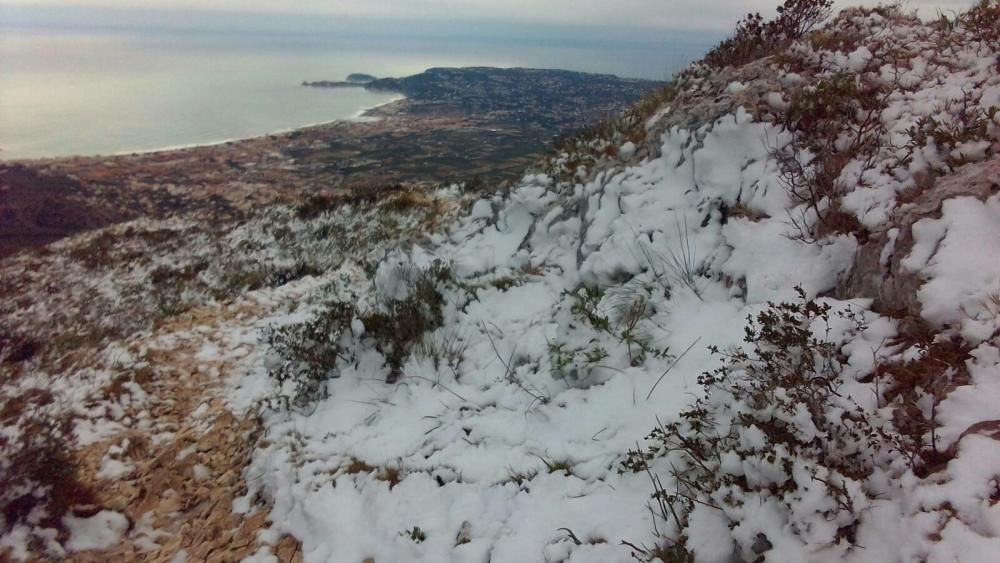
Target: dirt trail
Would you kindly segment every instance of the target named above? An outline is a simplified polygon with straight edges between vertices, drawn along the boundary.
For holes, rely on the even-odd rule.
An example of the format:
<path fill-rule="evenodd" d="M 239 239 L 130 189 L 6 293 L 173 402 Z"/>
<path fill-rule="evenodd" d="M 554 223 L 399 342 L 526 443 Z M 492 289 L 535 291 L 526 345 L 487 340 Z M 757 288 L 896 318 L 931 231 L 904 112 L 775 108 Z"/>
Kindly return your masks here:
<path fill-rule="evenodd" d="M 245 300 L 236 304 L 202 307 L 173 318 L 148 337 L 132 343 L 130 349 L 141 354 L 150 367 L 141 368 L 133 379 L 150 395 L 144 406 L 159 432 L 153 433 L 133 428 L 79 451 L 81 480 L 92 486 L 102 508 L 121 512 L 129 518 L 131 528 L 127 537 L 110 550 L 71 554 L 70 560 L 83 562 L 128 561 L 170 562 L 180 560 L 214 562 L 238 561 L 258 550 L 257 532 L 266 526 L 267 507 L 256 507 L 246 518 L 233 512 L 233 500 L 245 492 L 243 473 L 260 425 L 251 412 L 244 416 L 230 412 L 222 396 L 226 379 L 242 365 L 228 353 L 243 354 L 224 341 L 223 327 L 230 329 L 235 325 L 251 326 L 259 312 L 255 302 Z M 122 450 L 117 458 L 135 468 L 120 478 L 101 479 L 97 476 L 109 448 Z M 282 563 L 302 561 L 297 542 L 286 536 L 273 551 Z M 216 358 L 198 357 L 207 342 L 225 351 Z M 134 420 L 140 413 L 130 412 Z"/>

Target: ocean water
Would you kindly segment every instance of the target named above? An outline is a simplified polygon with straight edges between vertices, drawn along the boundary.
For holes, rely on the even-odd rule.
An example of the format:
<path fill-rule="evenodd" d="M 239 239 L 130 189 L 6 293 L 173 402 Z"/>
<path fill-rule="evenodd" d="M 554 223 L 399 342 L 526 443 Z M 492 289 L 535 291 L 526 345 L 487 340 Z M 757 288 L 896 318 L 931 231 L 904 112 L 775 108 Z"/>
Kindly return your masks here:
<path fill-rule="evenodd" d="M 382 76 L 406 76 L 434 66 L 520 66 L 566 69 L 663 79 L 704 49 L 698 42 L 666 46 L 649 42 L 596 42 L 564 37 L 513 42 L 467 35 L 460 38 L 382 37 L 366 38 L 361 33 L 346 37 L 323 33 L 168 30 L 19 26 L 0 24 L 0 159 L 124 153 L 245 138 L 340 119 L 356 118 L 364 109 L 397 99 L 394 94 L 366 92 L 362 89 L 317 89 L 300 86 L 303 80 L 341 79 L 353 71 Z"/>

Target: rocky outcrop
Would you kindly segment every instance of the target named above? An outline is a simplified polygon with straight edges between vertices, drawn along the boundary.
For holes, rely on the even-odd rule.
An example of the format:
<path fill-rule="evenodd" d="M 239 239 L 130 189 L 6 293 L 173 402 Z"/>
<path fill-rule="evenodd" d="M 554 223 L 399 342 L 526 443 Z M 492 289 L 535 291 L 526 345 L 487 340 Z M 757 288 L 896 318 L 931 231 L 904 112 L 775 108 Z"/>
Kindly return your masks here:
<path fill-rule="evenodd" d="M 965 165 L 952 173 L 898 195 L 900 204 L 892 219 L 881 229 L 872 233 L 864 244 L 860 245 L 850 274 L 838 287 L 835 296 L 842 299 L 861 297 L 873 298 L 875 310 L 901 317 L 919 317 L 922 308 L 916 294 L 923 282 L 918 272 L 909 271 L 900 264 L 910 253 L 914 244 L 913 225 L 923 219 L 941 218 L 942 205 L 945 201 L 957 197 L 970 196 L 984 201 L 1000 191 L 1000 155 L 986 161 Z"/>

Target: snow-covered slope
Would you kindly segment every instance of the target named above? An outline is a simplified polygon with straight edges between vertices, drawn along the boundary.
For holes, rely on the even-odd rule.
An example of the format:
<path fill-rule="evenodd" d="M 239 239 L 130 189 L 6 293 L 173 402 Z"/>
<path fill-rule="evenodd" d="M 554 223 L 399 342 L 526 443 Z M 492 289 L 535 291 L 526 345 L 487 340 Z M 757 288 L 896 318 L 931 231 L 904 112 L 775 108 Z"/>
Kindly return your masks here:
<path fill-rule="evenodd" d="M 994 439 L 1000 358 L 997 309 L 1000 194 L 957 194 L 913 224 L 909 248 L 894 248 L 901 231 L 893 219 L 934 190 L 935 179 L 998 156 L 1000 85 L 996 48 L 960 29 L 944 29 L 886 10 L 845 12 L 821 33 L 850 37 L 849 50 L 827 49 L 824 34 L 796 43 L 786 52 L 741 69 L 693 68 L 679 78 L 673 102 L 645 122 L 647 146 L 637 153 L 635 143 L 594 152 L 620 155 L 620 163 L 605 157 L 592 170 L 565 169 L 578 155 L 565 154 L 540 173 L 528 175 L 510 192 L 477 201 L 466 218 L 427 244 L 401 250 L 382 262 L 371 284 L 345 287 L 330 296 L 356 305 L 349 328 L 335 335 L 341 352 L 323 398 L 302 409 L 267 413 L 267 440 L 254 454 L 248 500 L 267 499 L 274 530 L 299 537 L 306 561 L 617 561 L 690 552 L 696 561 L 993 561 L 998 553 L 1000 444 Z M 777 340 L 744 338 L 748 320 L 782 302 L 829 305 L 829 322 L 796 308 L 779 331 L 811 319 L 818 348 L 796 350 L 829 361 L 819 410 L 783 384 L 773 384 L 773 405 L 752 404 L 763 383 L 749 376 Z M 434 343 L 407 357 L 398 379 L 364 329 L 363 316 L 408 296 L 417 272 L 444 265 L 449 275 L 434 277 L 444 320 L 424 338 Z M 880 107 L 820 118 L 829 142 L 847 155 L 836 178 L 843 191 L 818 202 L 807 201 L 790 186 L 787 158 L 818 167 L 812 137 L 789 126 L 789 115 L 818 92 L 834 96 L 871 90 Z M 860 249 L 881 235 L 883 256 L 903 251 L 902 268 L 919 276 L 919 317 L 874 306 L 868 294 L 843 295 Z M 621 470 L 625 451 L 657 445 L 649 430 L 675 424 L 681 439 L 663 442 L 640 471 Z M 698 385 L 700 374 L 728 365 L 728 385 Z M 714 112 L 709 122 L 693 128 L 663 125 L 690 119 L 682 113 Z M 704 460 L 691 453 L 692 444 L 732 447 Z M 848 227 L 822 228 L 823 214 L 837 208 Z M 707 389 L 706 417 L 688 409 Z M 750 359 L 710 353 L 742 346 Z M 866 137 L 866 151 L 848 152 L 854 137 Z M 268 377 L 263 366 L 236 386 Z M 859 88 L 822 90 L 844 79 Z M 941 132 L 950 127 L 968 135 L 955 141 Z M 780 433 L 806 434 L 788 447 Z M 943 343 L 952 343 L 957 354 L 944 358 Z M 933 372 L 934 381 L 919 380 L 921 370 Z"/>
<path fill-rule="evenodd" d="M 994 175 L 1000 166 L 1000 61 L 997 47 L 959 22 L 923 23 L 894 9 L 848 11 L 784 51 L 736 68 L 691 67 L 650 107 L 630 113 L 532 171 L 508 191 L 463 202 L 456 188 L 434 196 L 465 205 L 463 216 L 417 243 L 370 245 L 356 235 L 357 254 L 317 261 L 315 275 L 254 294 L 283 304 L 257 316 L 262 340 L 248 349 L 245 338 L 215 339 L 201 358 L 231 360 L 224 394 L 233 412 L 259 412 L 262 428 L 244 473 L 246 491 L 232 506 L 245 516 L 268 513 L 251 561 L 277 561 L 279 538 L 293 535 L 306 562 L 467 561 L 483 562 L 738 561 L 995 561 L 1000 549 L 1000 448 L 996 405 L 1000 395 L 1000 199 Z M 303 234 L 344 220 L 342 207 L 293 224 Z M 250 223 L 233 236 L 255 249 L 265 237 Z M 300 256 L 324 256 L 313 244 Z M 246 325 L 217 328 L 245 333 Z"/>

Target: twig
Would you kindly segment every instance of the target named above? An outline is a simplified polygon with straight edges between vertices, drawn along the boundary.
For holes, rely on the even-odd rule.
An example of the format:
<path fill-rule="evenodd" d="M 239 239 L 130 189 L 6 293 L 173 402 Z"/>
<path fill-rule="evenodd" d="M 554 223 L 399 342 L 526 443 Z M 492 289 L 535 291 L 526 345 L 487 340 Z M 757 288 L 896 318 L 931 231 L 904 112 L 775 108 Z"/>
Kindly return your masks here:
<path fill-rule="evenodd" d="M 410 374 L 406 377 L 420 379 L 426 381 L 430 383 L 434 386 L 438 386 L 465 402 L 471 402 L 464 397 L 443 384 L 426 377 L 417 375 Z"/>
<path fill-rule="evenodd" d="M 689 352 L 701 339 L 700 336 L 685 349 L 683 353 L 676 358 L 661 375 L 651 388 L 647 395 L 646 400 L 649 400 L 655 389 L 667 374 L 676 366 L 678 362 L 686 356 Z"/>
<path fill-rule="evenodd" d="M 573 542 L 578 546 L 582 545 L 583 542 L 575 535 L 573 531 L 568 528 L 558 528 L 557 531 L 564 531 Z"/>
<path fill-rule="evenodd" d="M 501 363 L 505 368 L 503 380 L 512 383 L 531 396 L 534 400 L 532 404 L 536 401 L 548 405 L 549 399 L 537 391 L 533 391 L 517 378 L 513 371 L 512 364 L 514 356 L 516 352 L 516 345 L 512 351 L 509 358 L 506 362 L 500 353 L 492 336 L 484 321 L 483 324 L 483 330 L 489 339 L 491 346 Z"/>

